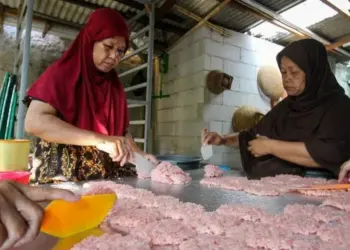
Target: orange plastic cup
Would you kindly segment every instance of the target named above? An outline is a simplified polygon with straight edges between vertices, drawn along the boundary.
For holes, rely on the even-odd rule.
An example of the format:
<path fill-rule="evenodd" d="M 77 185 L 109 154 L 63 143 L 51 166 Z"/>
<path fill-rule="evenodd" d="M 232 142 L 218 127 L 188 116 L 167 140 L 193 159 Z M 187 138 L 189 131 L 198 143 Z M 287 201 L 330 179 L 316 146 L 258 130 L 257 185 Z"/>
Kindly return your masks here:
<path fill-rule="evenodd" d="M 0 181 L 9 180 L 23 184 L 28 185 L 29 183 L 30 176 L 30 172 L 24 171 L 8 171 L 4 172 L 0 172 Z"/>

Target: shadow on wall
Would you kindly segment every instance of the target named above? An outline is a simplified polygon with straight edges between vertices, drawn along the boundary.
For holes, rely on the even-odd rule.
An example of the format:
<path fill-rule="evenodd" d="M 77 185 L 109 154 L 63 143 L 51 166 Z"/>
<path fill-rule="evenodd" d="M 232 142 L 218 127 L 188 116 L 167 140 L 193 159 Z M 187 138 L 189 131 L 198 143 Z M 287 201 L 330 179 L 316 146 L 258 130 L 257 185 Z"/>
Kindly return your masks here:
<path fill-rule="evenodd" d="M 29 84 L 31 84 L 45 71 L 47 67 L 61 56 L 63 52 L 67 49 L 71 42 L 71 41 L 66 39 L 62 39 L 56 36 L 51 35 L 47 35 L 44 39 L 41 32 L 35 31 L 33 30 L 31 34 L 31 51 L 29 66 Z M 0 75 L 1 79 L 3 79 L 5 72 L 13 72 L 13 66 L 16 50 L 16 27 L 5 25 L 4 26 L 3 32 L 0 33 Z M 34 137 L 27 135 L 26 134 L 26 138 L 30 139 L 33 143 Z M 33 144 L 30 148 L 33 149 Z"/>
<path fill-rule="evenodd" d="M 36 80 L 39 75 L 43 73 L 48 66 L 53 62 L 58 59 L 67 48 L 71 42 L 70 40 L 60 38 L 52 35 L 48 35 L 44 38 L 42 38 L 42 32 L 32 31 L 31 38 L 31 48 L 29 78 L 29 82 L 31 83 Z M 6 71 L 12 72 L 15 54 L 16 42 L 16 28 L 8 25 L 4 25 L 4 29 L 2 33 L 0 33 L 0 76 L 3 77 Z"/>

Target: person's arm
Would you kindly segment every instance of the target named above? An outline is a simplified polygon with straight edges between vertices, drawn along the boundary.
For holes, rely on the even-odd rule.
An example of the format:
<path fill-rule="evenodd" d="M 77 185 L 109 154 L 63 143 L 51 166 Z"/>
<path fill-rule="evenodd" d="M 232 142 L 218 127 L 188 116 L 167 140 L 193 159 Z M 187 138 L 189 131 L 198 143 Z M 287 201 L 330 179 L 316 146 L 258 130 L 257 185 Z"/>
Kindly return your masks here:
<path fill-rule="evenodd" d="M 234 134 L 230 134 L 222 136 L 222 140 L 220 144 L 221 145 L 227 146 L 230 147 L 238 148 L 239 146 L 239 138 L 238 140 L 239 133 L 232 133 Z"/>
<path fill-rule="evenodd" d="M 308 167 L 315 168 L 319 168 L 320 166 L 310 155 L 306 148 L 305 143 L 301 142 L 290 142 L 274 140 L 269 140 L 269 143 L 270 153 L 275 156 L 286 161 L 303 166 Z"/>
<path fill-rule="evenodd" d="M 62 120 L 57 117 L 57 111 L 50 105 L 46 103 L 34 100 L 32 100 L 27 112 L 26 117 L 25 124 L 25 128 L 26 132 L 35 136 L 43 139 L 47 141 L 62 144 L 66 144 L 84 146 L 95 146 L 104 142 L 105 136 L 101 134 L 96 133 L 78 128 Z"/>

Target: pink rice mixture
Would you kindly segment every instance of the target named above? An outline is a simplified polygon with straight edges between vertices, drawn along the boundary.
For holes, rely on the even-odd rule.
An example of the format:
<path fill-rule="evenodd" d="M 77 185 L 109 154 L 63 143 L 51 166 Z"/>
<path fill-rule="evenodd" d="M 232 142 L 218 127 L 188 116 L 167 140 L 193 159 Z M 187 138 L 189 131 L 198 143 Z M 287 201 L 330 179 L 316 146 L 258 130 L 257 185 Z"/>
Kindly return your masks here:
<path fill-rule="evenodd" d="M 168 184 L 184 184 L 189 183 L 192 179 L 189 175 L 189 174 L 185 172 L 179 167 L 171 164 L 172 163 L 166 162 L 161 162 L 157 167 L 152 170 L 151 175 L 151 180 L 155 182 L 158 182 Z"/>
<path fill-rule="evenodd" d="M 220 169 L 221 168 L 217 166 L 212 164 L 209 164 L 204 167 L 204 169 L 205 175 L 203 175 L 207 178 L 220 177 L 225 173 Z"/>
<path fill-rule="evenodd" d="M 223 205 L 213 212 L 206 212 L 203 206 L 192 203 L 184 203 L 176 198 L 164 195 L 158 196 L 147 190 L 137 189 L 127 185 L 118 184 L 108 181 L 86 183 L 84 193 L 88 194 L 116 192 L 118 199 L 116 203 L 105 220 L 100 226 L 105 233 L 101 236 L 90 236 L 74 246 L 72 250 L 103 250 L 132 250 L 185 250 L 190 249 L 219 250 L 223 249 L 262 250 L 289 250 L 304 249 L 317 250 L 350 249 L 350 196 L 348 192 L 335 192 L 326 197 L 321 206 L 306 204 L 295 204 L 287 205 L 282 213 L 276 214 L 271 214 L 263 209 L 241 204 L 231 204 Z M 263 191 L 257 195 L 273 195 L 273 191 L 281 193 L 286 183 L 292 186 L 301 186 L 310 185 L 315 183 L 323 184 L 327 181 L 313 178 L 306 179 L 297 176 L 281 175 L 282 176 L 264 178 L 260 181 L 250 181 L 242 177 L 235 177 L 205 178 L 200 183 L 236 190 L 244 190 L 253 193 L 253 187 L 258 194 L 260 187 Z"/>

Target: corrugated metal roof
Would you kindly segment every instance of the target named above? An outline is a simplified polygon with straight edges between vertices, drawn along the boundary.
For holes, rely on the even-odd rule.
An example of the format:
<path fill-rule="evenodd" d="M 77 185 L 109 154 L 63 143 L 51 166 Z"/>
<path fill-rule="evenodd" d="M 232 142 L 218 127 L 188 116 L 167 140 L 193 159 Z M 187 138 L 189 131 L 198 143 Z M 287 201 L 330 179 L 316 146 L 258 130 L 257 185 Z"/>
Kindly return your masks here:
<path fill-rule="evenodd" d="M 266 7 L 274 11 L 278 11 L 286 7 L 294 4 L 300 1 L 292 0 L 273 0 L 275 1 L 267 0 L 255 0 L 255 2 L 257 2 Z"/>
<path fill-rule="evenodd" d="M 321 36 L 332 41 L 333 41 L 345 35 L 349 35 L 350 33 L 350 20 L 344 16 L 340 14 L 313 25 L 309 27 L 309 29 Z"/>
<path fill-rule="evenodd" d="M 74 4 L 61 0 L 34 0 L 34 10 L 35 12 L 56 18 L 63 21 L 81 25 L 85 23 L 89 14 L 93 9 L 79 6 L 79 3 Z M 235 1 L 229 4 L 209 21 L 232 30 L 241 31 L 260 21 L 260 19 L 245 9 L 239 7 Z M 350 21 L 341 15 L 337 15 L 326 19 L 309 27 L 314 32 L 330 40 L 334 40 L 345 35 L 350 34 Z M 221 0 L 179 0 L 175 3 L 183 8 L 201 17 L 205 17 L 213 8 L 222 2 Z M 94 4 L 103 7 L 110 7 L 118 10 L 126 15 L 132 15 L 140 11 L 140 5 L 133 5 L 135 8 L 130 7 L 115 0 L 83 0 L 87 3 Z M 173 8 L 171 11 L 172 16 L 177 17 L 184 22 L 173 20 L 168 16 L 162 19 L 163 23 L 189 30 L 198 22 L 190 18 Z M 279 12 L 286 9 L 297 3 L 304 2 L 304 0 L 254 0 L 273 11 Z M 22 0 L 0 0 L 0 3 L 11 8 L 17 8 Z M 274 38 L 276 42 L 287 42 L 291 40 L 290 36 L 284 37 L 280 34 Z M 132 30 L 136 31 L 144 27 L 144 24 L 137 23 L 132 26 Z M 171 40 L 180 36 L 179 34 L 169 33 L 167 37 Z M 163 42 L 162 32 L 157 32 L 156 40 Z M 166 0 L 161 0 L 157 2 L 157 7 L 161 7 Z M 130 3 L 135 1 L 129 0 Z"/>
<path fill-rule="evenodd" d="M 250 25 L 260 20 L 252 14 L 246 11 L 240 9 L 229 7 L 231 8 L 225 8 L 218 14 L 211 19 L 217 24 L 221 25 L 226 28 L 238 31 L 243 30 L 245 27 Z"/>

